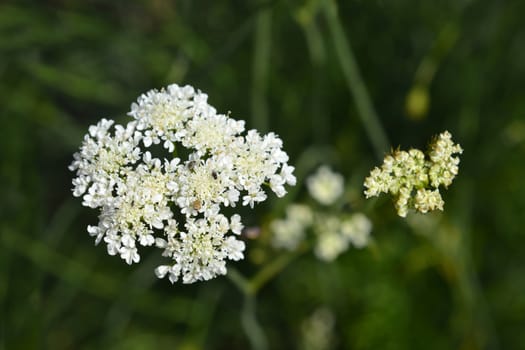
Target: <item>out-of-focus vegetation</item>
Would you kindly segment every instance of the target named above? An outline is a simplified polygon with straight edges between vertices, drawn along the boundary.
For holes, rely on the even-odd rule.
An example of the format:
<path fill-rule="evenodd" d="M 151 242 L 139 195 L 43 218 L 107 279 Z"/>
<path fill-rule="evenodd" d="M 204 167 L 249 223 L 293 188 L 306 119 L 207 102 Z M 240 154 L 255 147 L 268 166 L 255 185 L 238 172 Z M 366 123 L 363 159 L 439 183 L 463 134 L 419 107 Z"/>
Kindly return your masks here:
<path fill-rule="evenodd" d="M 154 254 L 131 268 L 117 258 L 108 256 L 103 246 L 94 247 L 85 227 L 97 221 L 96 212 L 82 207 L 70 192 L 72 174 L 66 169 L 89 126 L 104 116 L 123 120 L 131 102 L 142 92 L 172 83 L 190 84 L 205 91 L 218 110 L 247 121 L 247 127 L 278 132 L 296 168 L 299 184 L 284 200 L 276 200 L 242 216 L 248 225 L 266 227 L 270 218 L 282 215 L 285 204 L 304 196 L 304 177 L 322 163 L 329 164 L 347 177 L 349 200 L 368 214 L 374 223 L 374 244 L 366 250 L 351 250 L 332 263 L 320 263 L 311 253 L 300 256 L 260 290 L 257 296 L 257 316 L 272 349 L 308 348 L 312 323 L 333 349 L 525 349 L 525 272 L 523 220 L 525 205 L 525 2 L 517 0 L 374 1 L 337 1 L 338 13 L 330 0 L 234 1 L 48 1 L 5 1 L 0 4 L 0 189 L 0 349 L 245 349 L 250 345 L 241 325 L 241 294 L 226 277 L 188 286 L 158 281 L 152 272 L 160 258 Z M 361 183 L 371 167 L 380 164 L 384 147 L 423 147 L 430 136 L 447 129 L 464 148 L 459 176 L 444 195 L 446 212 L 400 219 L 387 199 L 364 202 Z M 247 259 L 233 265 L 249 277 L 276 256 L 255 240 L 248 242 Z"/>

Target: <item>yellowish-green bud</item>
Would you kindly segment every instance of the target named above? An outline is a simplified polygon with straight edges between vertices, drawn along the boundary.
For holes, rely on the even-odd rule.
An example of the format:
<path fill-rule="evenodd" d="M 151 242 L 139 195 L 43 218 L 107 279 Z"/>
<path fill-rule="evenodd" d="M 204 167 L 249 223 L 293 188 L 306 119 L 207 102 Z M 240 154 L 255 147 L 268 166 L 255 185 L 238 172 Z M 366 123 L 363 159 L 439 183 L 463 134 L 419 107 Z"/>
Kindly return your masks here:
<path fill-rule="evenodd" d="M 406 98 L 405 105 L 406 111 L 408 115 L 411 119 L 418 120 L 423 119 L 426 115 L 428 111 L 430 103 L 430 98 L 427 86 L 415 85 L 409 92 Z"/>

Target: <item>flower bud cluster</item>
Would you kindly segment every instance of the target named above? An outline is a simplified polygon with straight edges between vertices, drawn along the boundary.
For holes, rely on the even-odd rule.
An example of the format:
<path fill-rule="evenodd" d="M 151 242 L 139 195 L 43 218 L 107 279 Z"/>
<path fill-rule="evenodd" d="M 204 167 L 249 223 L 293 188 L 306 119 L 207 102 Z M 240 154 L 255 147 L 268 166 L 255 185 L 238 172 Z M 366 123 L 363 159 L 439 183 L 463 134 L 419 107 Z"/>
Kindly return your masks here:
<path fill-rule="evenodd" d="M 406 217 L 408 210 L 413 209 L 422 213 L 438 209 L 443 210 L 444 202 L 439 191 L 440 186 L 448 187 L 458 173 L 459 157 L 454 155 L 464 152 L 459 144 L 454 144 L 449 132 L 445 131 L 433 139 L 429 146 L 427 157 L 421 150 L 413 149 L 406 151 L 397 150 L 386 156 L 381 168 L 376 167 L 371 171 L 370 176 L 366 178 L 364 184 L 366 188 L 364 192 L 367 198 L 377 196 L 381 193 L 390 193 L 394 198 L 394 204 L 399 216 Z"/>
<path fill-rule="evenodd" d="M 314 254 L 322 261 L 331 262 L 347 250 L 351 245 L 357 248 L 364 248 L 369 242 L 372 225 L 369 219 L 362 213 L 355 213 L 351 215 L 337 215 L 337 211 L 326 212 L 322 210 L 315 211 L 311 206 L 304 204 L 292 204 L 287 207 L 285 218 L 273 220 L 269 226 L 273 234 L 272 245 L 277 248 L 293 251 L 304 241 L 308 239 L 308 233 L 312 232 L 314 244 Z M 308 178 L 306 182 L 311 196 L 321 205 L 334 204 L 343 194 L 344 182 L 343 176 L 323 165 L 315 174 Z"/>
<path fill-rule="evenodd" d="M 167 276 L 172 283 L 180 279 L 185 283 L 211 279 L 216 276 L 226 274 L 226 260 L 242 260 L 245 244 L 238 237 L 243 227 L 240 216 L 235 214 L 228 218 L 221 211 L 226 207 L 234 207 L 239 204 L 252 207 L 268 198 L 262 186 L 268 183 L 270 188 L 279 198 L 286 193 L 284 185 L 295 185 L 294 168 L 288 165 L 288 156 L 282 149 L 282 140 L 273 133 L 261 135 L 255 130 L 250 130 L 244 135 L 244 122 L 235 120 L 217 112 L 207 101 L 207 95 L 189 86 L 180 87 L 175 84 L 161 90 L 152 90 L 139 97 L 137 102 L 132 104 L 129 115 L 134 119 L 124 126 L 117 125 L 111 120 L 102 119 L 97 125 L 91 126 L 69 169 L 77 173 L 73 181 L 73 195 L 83 198 L 83 206 L 100 209 L 98 226 L 87 226 L 89 234 L 96 237 L 96 243 L 105 241 L 109 255 L 118 255 L 129 264 L 140 262 L 139 246 L 153 246 L 162 250 L 162 255 L 171 259 L 171 263 L 157 267 L 155 271 L 159 278 Z M 186 159 L 169 156 L 155 158 L 153 150 L 163 150 L 166 155 L 185 148 Z"/>

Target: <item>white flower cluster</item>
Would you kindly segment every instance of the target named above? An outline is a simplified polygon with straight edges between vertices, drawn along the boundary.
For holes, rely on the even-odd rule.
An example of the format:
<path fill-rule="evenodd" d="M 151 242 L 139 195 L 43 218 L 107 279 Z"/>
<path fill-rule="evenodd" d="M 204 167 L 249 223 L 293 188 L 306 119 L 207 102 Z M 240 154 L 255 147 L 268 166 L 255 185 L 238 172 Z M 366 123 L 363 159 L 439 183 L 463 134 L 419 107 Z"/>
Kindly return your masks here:
<path fill-rule="evenodd" d="M 314 218 L 314 214 L 309 206 L 301 204 L 291 204 L 286 209 L 286 215 L 284 219 L 276 219 L 271 222 L 270 227 L 273 234 L 273 247 L 285 249 L 291 251 L 295 250 L 306 237 L 306 232 L 308 228 L 312 226 Z"/>
<path fill-rule="evenodd" d="M 159 279 L 168 276 L 172 284 L 180 278 L 185 283 L 211 279 L 216 276 L 226 274 L 225 260 L 239 260 L 243 258 L 245 243 L 237 238 L 243 227 L 240 216 L 235 214 L 229 218 L 220 212 L 225 207 L 235 207 L 239 202 L 249 207 L 268 198 L 262 186 L 266 183 L 279 198 L 286 193 L 284 184 L 295 185 L 294 167 L 287 165 L 288 156 L 282 149 L 282 141 L 273 133 L 262 136 L 255 130 L 249 130 L 244 137 L 244 121 L 237 121 L 217 112 L 207 101 L 207 95 L 189 86 L 181 87 L 175 84 L 161 90 L 152 90 L 139 97 L 137 102 L 132 104 L 130 115 L 134 119 L 125 126 L 115 125 L 112 133 L 113 121 L 104 119 L 90 128 L 69 170 L 75 171 L 73 194 L 83 198 L 83 205 L 100 209 L 98 226 L 88 226 L 88 231 L 99 242 L 103 240 L 110 255 L 118 255 L 129 264 L 140 262 L 138 246 L 155 246 L 163 251 L 162 255 L 173 259 L 170 264 L 157 267 L 155 271 Z M 167 155 L 182 149 L 187 150 L 187 160 Z M 165 153 L 165 157 L 155 157 L 152 153 L 154 149 Z"/>
<path fill-rule="evenodd" d="M 333 213 L 315 212 L 310 206 L 302 204 L 292 204 L 286 208 L 286 215 L 284 219 L 277 219 L 271 222 L 270 227 L 273 234 L 272 243 L 274 247 L 293 251 L 308 237 L 308 231 L 312 230 L 314 237 L 314 253 L 321 260 L 329 262 L 334 260 L 352 245 L 357 248 L 363 248 L 368 244 L 372 227 L 370 220 L 362 212 L 347 216 L 338 216 Z M 311 196 L 321 204 L 333 203 L 343 194 L 344 182 L 342 175 L 332 172 L 327 166 L 323 166 L 307 180 Z M 333 180 L 336 184 L 329 184 L 329 179 Z"/>
<path fill-rule="evenodd" d="M 312 197 L 320 203 L 324 205 L 331 205 L 344 193 L 344 180 L 342 175 L 334 172 L 327 166 L 321 166 L 314 175 L 311 176 L 307 179 L 306 184 L 309 192 Z"/>
<path fill-rule="evenodd" d="M 317 236 L 317 242 L 314 248 L 315 255 L 321 260 L 330 262 L 336 259 L 339 255 L 343 253 L 349 248 L 350 244 L 356 248 L 362 248 L 368 245 L 372 228 L 372 224 L 368 218 L 363 213 L 356 213 L 343 219 L 333 215 L 319 215 L 314 227 L 314 230 Z"/>
<path fill-rule="evenodd" d="M 377 196 L 381 193 L 390 193 L 393 197 L 398 216 L 405 217 L 410 209 L 425 213 L 436 209 L 443 210 L 444 202 L 439 191 L 439 186 L 449 187 L 458 172 L 459 157 L 453 156 L 464 152 L 459 144 L 454 144 L 449 132 L 445 131 L 433 139 L 429 146 L 428 157 L 420 150 L 412 149 L 407 152 L 398 150 L 386 156 L 381 168 L 376 167 L 371 171 L 370 176 L 365 179 L 365 195 L 368 199 L 373 196 Z"/>

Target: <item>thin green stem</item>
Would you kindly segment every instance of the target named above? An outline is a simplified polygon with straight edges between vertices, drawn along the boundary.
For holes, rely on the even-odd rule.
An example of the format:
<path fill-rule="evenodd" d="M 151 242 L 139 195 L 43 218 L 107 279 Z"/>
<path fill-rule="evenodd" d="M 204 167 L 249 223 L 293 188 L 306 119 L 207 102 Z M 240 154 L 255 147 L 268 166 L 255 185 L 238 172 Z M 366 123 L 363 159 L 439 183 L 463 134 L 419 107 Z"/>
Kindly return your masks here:
<path fill-rule="evenodd" d="M 280 272 L 293 260 L 301 253 L 303 252 L 303 250 L 299 250 L 294 252 L 280 255 L 279 257 L 272 261 L 267 265 L 262 268 L 249 282 L 249 289 L 255 294 L 269 281 Z"/>
<path fill-rule="evenodd" d="M 251 345 L 251 348 L 255 350 L 265 350 L 268 346 L 266 337 L 263 330 L 256 317 L 256 291 L 251 286 L 250 282 L 240 273 L 235 269 L 230 267 L 226 276 L 227 276 L 243 295 L 244 298 L 243 307 L 241 314 L 241 323 L 244 331 Z"/>
<path fill-rule="evenodd" d="M 251 344 L 252 349 L 257 350 L 264 350 L 268 348 L 268 344 L 265 333 L 257 320 L 256 315 L 256 294 L 244 294 L 244 301 L 243 308 L 241 316 L 242 325 L 245 332 Z"/>
<path fill-rule="evenodd" d="M 256 297 L 259 290 L 269 281 L 287 266 L 293 260 L 308 249 L 308 245 L 303 245 L 294 252 L 281 255 L 266 265 L 252 278 L 248 279 L 237 270 L 229 266 L 227 276 L 236 288 L 243 294 L 244 300 L 241 316 L 241 322 L 245 333 L 251 345 L 251 348 L 255 350 L 264 350 L 268 348 L 267 340 L 263 329 L 257 321 L 256 312 Z"/>
<path fill-rule="evenodd" d="M 450 51 L 456 43 L 459 37 L 459 28 L 455 22 L 448 22 L 443 26 L 434 42 L 432 47 L 427 54 L 422 60 L 416 71 L 414 82 L 417 84 L 425 86 L 430 85 L 441 62 Z"/>
<path fill-rule="evenodd" d="M 253 293 L 251 289 L 249 281 L 242 275 L 239 271 L 232 267 L 229 267 L 228 270 L 227 276 L 230 280 L 239 290 L 244 295 Z"/>
<path fill-rule="evenodd" d="M 268 348 L 267 340 L 263 330 L 257 320 L 256 313 L 256 300 L 257 292 L 269 281 L 287 266 L 295 258 L 302 253 L 308 248 L 305 246 L 292 253 L 280 255 L 277 259 L 273 260 L 267 265 L 262 268 L 254 277 L 248 279 L 235 269 L 231 267 L 228 270 L 227 276 L 231 281 L 243 295 L 244 301 L 241 317 L 241 323 L 247 337 L 250 342 L 252 349 L 257 350 L 264 350 Z"/>
<path fill-rule="evenodd" d="M 323 11 L 329 26 L 330 33 L 332 37 L 337 55 L 341 65 L 345 79 L 355 101 L 359 116 L 374 148 L 377 158 L 382 159 L 390 144 L 378 118 L 361 75 L 349 42 L 345 36 L 342 25 L 338 16 L 337 5 L 333 0 L 323 0 Z"/>

